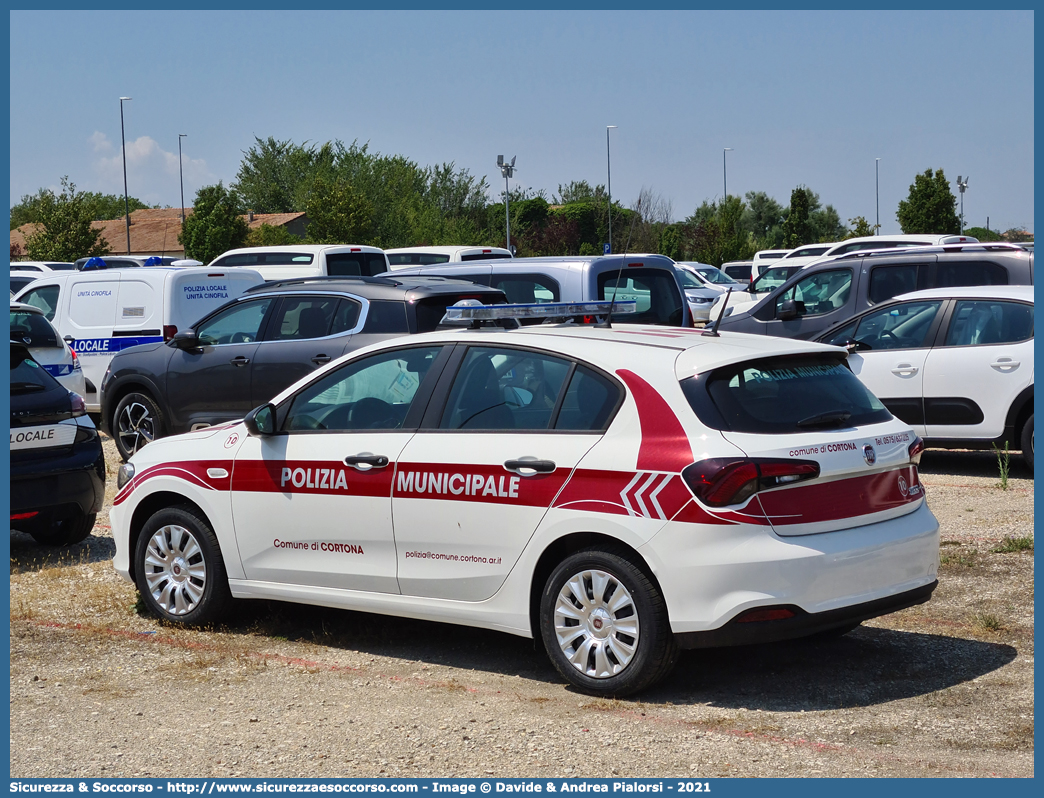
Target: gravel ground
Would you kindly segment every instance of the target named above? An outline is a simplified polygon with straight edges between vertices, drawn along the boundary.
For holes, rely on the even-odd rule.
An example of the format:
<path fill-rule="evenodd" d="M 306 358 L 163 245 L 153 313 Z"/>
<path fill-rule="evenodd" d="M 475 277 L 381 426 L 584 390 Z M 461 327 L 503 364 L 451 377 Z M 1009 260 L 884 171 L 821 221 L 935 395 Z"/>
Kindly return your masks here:
<path fill-rule="evenodd" d="M 20 533 L 11 534 L 11 777 L 472 777 L 967 776 L 1033 776 L 1033 552 L 993 553 L 1003 538 L 1033 534 L 1033 482 L 1030 473 L 1013 461 L 1008 491 L 999 490 L 993 454 L 928 452 L 921 467 L 930 505 L 943 524 L 940 586 L 930 603 L 870 622 L 843 638 L 685 653 L 672 677 L 635 700 L 597 700 L 568 689 L 531 641 L 483 630 L 271 602 L 246 603 L 229 625 L 208 631 L 175 630 L 135 611 L 136 592 L 112 570 L 113 543 L 104 512 L 89 540 L 68 550 L 45 549 Z M 119 461 L 110 442 L 107 452 L 111 478 Z"/>

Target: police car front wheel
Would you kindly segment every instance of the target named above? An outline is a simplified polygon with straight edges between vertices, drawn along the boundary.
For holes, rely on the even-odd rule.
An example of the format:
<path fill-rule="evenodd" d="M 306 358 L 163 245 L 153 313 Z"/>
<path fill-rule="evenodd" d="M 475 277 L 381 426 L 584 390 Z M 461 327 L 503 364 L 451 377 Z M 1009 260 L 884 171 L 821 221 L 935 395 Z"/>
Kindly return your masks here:
<path fill-rule="evenodd" d="M 217 540 L 209 524 L 197 508 L 189 505 L 180 505 L 159 510 L 150 517 L 139 536 L 135 550 L 135 573 L 138 590 L 149 609 L 162 619 L 184 625 L 196 625 L 218 620 L 232 602 L 226 572 Z"/>
<path fill-rule="evenodd" d="M 657 587 L 644 572 L 633 564 L 625 550 L 587 549 L 567 557 L 548 578 L 541 598 L 540 619 L 542 637 L 550 659 L 562 676 L 573 685 L 591 694 L 622 696 L 642 690 L 667 675 L 677 659 L 677 647 L 670 629 L 666 605 Z"/>

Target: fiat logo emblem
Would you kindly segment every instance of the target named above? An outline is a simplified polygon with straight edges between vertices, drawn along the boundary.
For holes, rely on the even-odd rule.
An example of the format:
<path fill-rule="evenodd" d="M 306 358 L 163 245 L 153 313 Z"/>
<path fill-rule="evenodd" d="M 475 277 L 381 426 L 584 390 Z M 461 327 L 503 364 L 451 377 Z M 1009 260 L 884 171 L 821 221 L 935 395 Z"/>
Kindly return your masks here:
<path fill-rule="evenodd" d="M 876 460 L 876 454 L 874 448 L 870 445 L 864 445 L 863 450 L 863 456 L 866 463 L 871 466 L 875 464 Z"/>
<path fill-rule="evenodd" d="M 600 630 L 604 624 L 601 619 L 596 618 L 592 620 L 592 624 L 596 630 Z"/>

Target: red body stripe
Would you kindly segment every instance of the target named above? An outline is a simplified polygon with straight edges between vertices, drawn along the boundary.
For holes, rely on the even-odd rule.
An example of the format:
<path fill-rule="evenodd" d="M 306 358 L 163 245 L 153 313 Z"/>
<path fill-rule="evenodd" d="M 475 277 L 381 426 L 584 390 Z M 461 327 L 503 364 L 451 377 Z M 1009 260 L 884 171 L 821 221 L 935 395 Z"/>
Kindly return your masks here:
<path fill-rule="evenodd" d="M 774 525 L 781 526 L 822 522 L 856 517 L 893 509 L 920 500 L 923 496 L 915 466 L 909 465 L 895 470 L 825 483 L 812 484 L 758 494 L 765 512 Z M 908 491 L 904 494 L 900 487 L 900 478 L 905 481 Z M 915 487 L 911 495 L 909 487 Z"/>
<path fill-rule="evenodd" d="M 639 416 L 642 436 L 637 463 L 638 470 L 679 472 L 694 461 L 689 441 L 680 422 L 668 403 L 651 385 L 635 373 L 621 368 L 617 373 L 626 384 L 635 400 Z"/>

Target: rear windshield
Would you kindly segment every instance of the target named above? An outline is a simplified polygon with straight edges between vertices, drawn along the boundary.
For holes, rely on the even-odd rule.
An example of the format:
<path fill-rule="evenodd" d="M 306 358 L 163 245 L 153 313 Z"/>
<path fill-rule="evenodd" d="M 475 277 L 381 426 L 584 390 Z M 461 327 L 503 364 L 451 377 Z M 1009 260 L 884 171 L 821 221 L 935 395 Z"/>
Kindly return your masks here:
<path fill-rule="evenodd" d="M 892 417 L 884 406 L 847 367 L 844 354 L 825 353 L 760 359 L 723 367 L 712 372 L 683 380 L 681 385 L 691 407 L 703 423 L 712 428 L 737 432 L 780 434 L 846 428 L 886 421 Z"/>
<path fill-rule="evenodd" d="M 504 253 L 477 253 L 475 254 L 469 254 L 461 256 L 461 261 L 493 260 L 494 259 L 510 259 L 511 255 Z"/>
<path fill-rule="evenodd" d="M 373 276 L 387 271 L 387 265 L 384 254 L 360 252 L 358 253 L 326 254 L 327 272 L 328 276 Z"/>
<path fill-rule="evenodd" d="M 485 304 L 501 304 L 504 300 L 497 294 L 486 291 L 482 293 L 474 293 L 448 294 L 425 298 L 415 302 L 407 303 L 407 312 L 411 314 L 410 323 L 410 333 L 435 331 L 445 314 L 447 307 L 463 299 L 475 299 Z"/>
<path fill-rule="evenodd" d="M 682 324 L 683 315 L 681 295 L 674 274 L 663 269 L 625 267 L 621 270 L 606 271 L 598 275 L 598 300 L 635 300 L 638 312 L 613 316 L 613 322 L 678 326 Z"/>
<path fill-rule="evenodd" d="M 699 269 L 697 271 L 705 278 L 714 283 L 721 283 L 723 284 L 733 282 L 730 277 L 719 269 L 715 268 Z"/>
<path fill-rule="evenodd" d="M 19 347 L 11 346 L 10 375 L 10 392 L 12 396 L 30 393 L 39 393 L 52 389 L 59 383 L 34 360 L 29 356 L 26 350 Z"/>
<path fill-rule="evenodd" d="M 444 254 L 413 252 L 411 253 L 387 253 L 388 262 L 391 266 L 422 265 L 440 264 L 449 262 L 449 255 Z"/>
<path fill-rule="evenodd" d="M 12 339 L 20 341 L 31 347 L 49 347 L 56 348 L 60 347 L 56 330 L 41 314 L 25 311 L 11 310 L 10 315 L 10 334 Z"/>

